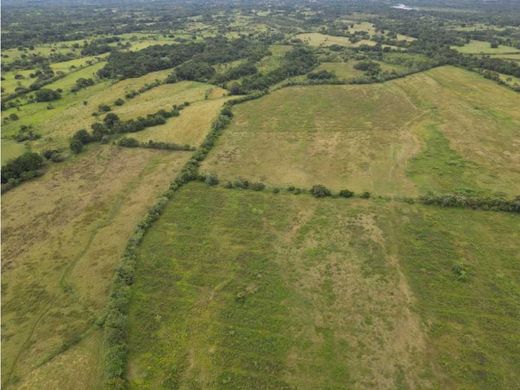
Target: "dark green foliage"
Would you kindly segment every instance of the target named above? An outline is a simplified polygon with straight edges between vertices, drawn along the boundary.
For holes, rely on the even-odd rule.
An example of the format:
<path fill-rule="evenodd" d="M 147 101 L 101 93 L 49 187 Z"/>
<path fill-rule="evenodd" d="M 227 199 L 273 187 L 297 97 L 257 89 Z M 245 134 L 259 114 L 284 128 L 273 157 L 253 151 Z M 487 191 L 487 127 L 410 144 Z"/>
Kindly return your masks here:
<path fill-rule="evenodd" d="M 419 198 L 419 202 L 429 205 L 435 205 L 443 207 L 450 207 L 463 208 L 509 212 L 520 213 L 520 195 L 511 200 L 501 198 L 483 197 L 470 197 L 458 194 L 451 194 L 443 195 L 429 194 Z"/>
<path fill-rule="evenodd" d="M 31 126 L 22 125 L 19 130 L 18 134 L 15 135 L 15 140 L 18 142 L 30 141 L 35 140 L 41 138 L 41 135 L 34 132 Z"/>
<path fill-rule="evenodd" d="M 111 107 L 106 104 L 100 104 L 98 107 L 98 111 L 101 112 L 107 112 L 111 111 Z"/>
<path fill-rule="evenodd" d="M 84 147 L 83 143 L 77 139 L 74 138 L 70 140 L 69 146 L 70 148 L 73 153 L 78 154 L 82 151 Z"/>
<path fill-rule="evenodd" d="M 93 79 L 89 78 L 88 79 L 82 78 L 78 78 L 80 79 L 76 80 L 75 87 L 74 85 L 71 89 L 72 92 L 77 92 L 82 89 L 86 88 L 95 84 Z"/>
<path fill-rule="evenodd" d="M 15 113 L 11 113 L 9 116 L 9 118 L 11 121 L 15 121 L 19 120 L 19 116 Z"/>
<path fill-rule="evenodd" d="M 6 163 L 1 170 L 1 183 L 4 184 L 8 183 L 10 187 L 14 186 L 25 180 L 27 180 L 38 175 L 38 171 L 43 165 L 44 160 L 39 154 L 31 152 L 26 152 L 20 156 Z"/>
<path fill-rule="evenodd" d="M 197 61 L 188 61 L 181 65 L 176 68 L 175 73 L 177 80 L 194 80 L 204 82 L 208 81 L 214 74 L 215 72 L 214 68 L 209 64 L 205 62 Z"/>
<path fill-rule="evenodd" d="M 121 106 L 126 102 L 121 98 L 119 98 L 113 103 L 117 106 Z"/>
<path fill-rule="evenodd" d="M 381 72 L 381 67 L 377 62 L 369 61 L 362 61 L 354 65 L 354 68 L 358 70 L 364 71 L 367 75 L 371 76 L 375 76 Z"/>
<path fill-rule="evenodd" d="M 466 281 L 468 278 L 468 274 L 465 266 L 461 263 L 458 263 L 453 265 L 452 270 L 456 277 L 458 281 Z"/>
<path fill-rule="evenodd" d="M 330 190 L 326 187 L 322 185 L 314 185 L 311 189 L 310 191 L 313 196 L 317 198 L 327 197 L 332 195 Z"/>
<path fill-rule="evenodd" d="M 42 152 L 42 156 L 46 159 L 51 161 L 57 163 L 64 161 L 64 157 L 61 154 L 59 150 L 44 150 L 46 151 Z"/>
<path fill-rule="evenodd" d="M 257 73 L 258 71 L 254 63 L 246 62 L 230 69 L 223 74 L 216 76 L 216 83 L 222 83 L 231 80 L 235 80 L 241 78 L 245 76 L 249 76 Z"/>
<path fill-rule="evenodd" d="M 109 113 L 104 117 L 103 122 L 104 124 L 107 128 L 112 129 L 118 124 L 119 124 L 120 120 L 117 114 L 113 113 Z"/>
<path fill-rule="evenodd" d="M 61 94 L 57 91 L 49 89 L 40 89 L 35 92 L 35 100 L 38 102 L 47 102 L 57 100 L 61 98 Z"/>
<path fill-rule="evenodd" d="M 324 70 L 313 72 L 307 74 L 307 78 L 311 80 L 332 80 L 336 79 L 336 77 L 335 73 Z"/>
<path fill-rule="evenodd" d="M 120 146 L 127 147 L 136 147 L 140 146 L 140 145 L 139 141 L 134 138 L 127 137 L 123 137 L 118 141 L 118 145 Z"/>
<path fill-rule="evenodd" d="M 363 192 L 360 196 L 360 198 L 365 199 L 369 199 L 371 195 L 370 192 L 364 191 L 366 192 Z"/>
<path fill-rule="evenodd" d="M 76 154 L 80 153 L 83 149 L 84 146 L 93 140 L 89 133 L 84 129 L 81 129 L 76 132 L 71 138 L 69 146 L 72 152 Z"/>
<path fill-rule="evenodd" d="M 217 176 L 218 175 L 212 174 L 207 174 L 205 178 L 205 183 L 211 186 L 214 186 L 219 184 L 219 180 Z"/>
<path fill-rule="evenodd" d="M 345 198 L 349 198 L 354 196 L 354 192 L 350 191 L 351 190 L 344 189 L 339 192 L 339 196 Z"/>
<path fill-rule="evenodd" d="M 263 191 L 265 188 L 266 187 L 264 183 L 259 182 L 255 182 L 250 184 L 250 188 L 255 191 Z"/>

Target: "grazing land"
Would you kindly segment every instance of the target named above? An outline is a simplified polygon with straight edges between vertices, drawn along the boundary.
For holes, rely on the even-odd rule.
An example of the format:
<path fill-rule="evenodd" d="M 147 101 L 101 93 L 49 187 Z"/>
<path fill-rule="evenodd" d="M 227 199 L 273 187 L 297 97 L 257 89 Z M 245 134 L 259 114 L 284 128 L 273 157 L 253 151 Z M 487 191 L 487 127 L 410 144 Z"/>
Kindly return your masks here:
<path fill-rule="evenodd" d="M 514 369 L 518 346 L 519 317 L 508 315 L 519 311 L 520 285 L 514 276 L 520 271 L 513 232 L 518 230 L 520 222 L 516 216 L 459 210 L 446 210 L 385 202 L 334 200 L 316 200 L 307 195 L 261 193 L 239 190 L 209 189 L 203 184 L 190 184 L 178 194 L 146 237 L 138 255 L 137 281 L 133 291 L 130 313 L 130 383 L 135 388 L 173 387 L 232 388 L 326 388 L 471 387 L 476 385 L 504 387 L 513 386 L 518 377 Z M 468 271 L 468 280 L 460 281 L 452 268 L 461 261 Z"/>
<path fill-rule="evenodd" d="M 1 386 L 5 389 L 115 390 L 136 389 L 226 390 L 517 389 L 520 382 L 520 108 L 520 2 L 511 0 L 423 0 L 400 6 L 381 0 L 245 2 L 66 0 L 3 0 L 1 42 L 1 219 Z"/>
<path fill-rule="evenodd" d="M 385 195 L 414 195 L 430 191 L 441 192 L 465 191 L 490 193 L 501 192 L 511 195 L 518 193 L 520 155 L 517 150 L 520 143 L 520 116 L 517 107 L 520 102 L 517 94 L 463 70 L 444 67 L 382 84 L 353 86 L 321 86 L 284 88 L 262 98 L 238 106 L 231 125 L 203 165 L 204 171 L 217 173 L 222 178 L 232 180 L 240 176 L 278 186 L 294 185 L 309 188 L 314 184 L 321 183 L 337 190 L 348 188 L 358 192 L 367 191 Z M 494 96 L 492 103 L 488 102 L 489 96 Z"/>
<path fill-rule="evenodd" d="M 80 371 L 84 380 L 95 376 L 100 360 L 86 352 L 100 349 L 100 332 L 95 322 L 102 316 L 114 270 L 117 266 L 126 243 L 135 225 L 144 214 L 149 204 L 160 194 L 188 158 L 188 154 L 143 150 L 128 150 L 112 147 L 103 149 L 95 148 L 61 166 L 57 166 L 44 176 L 14 189 L 2 196 L 2 294 L 3 306 L 2 379 L 4 384 L 37 380 L 38 387 L 67 385 Z M 60 382 L 51 376 L 55 363 L 60 368 Z M 54 359 L 58 355 L 71 349 L 66 358 Z"/>

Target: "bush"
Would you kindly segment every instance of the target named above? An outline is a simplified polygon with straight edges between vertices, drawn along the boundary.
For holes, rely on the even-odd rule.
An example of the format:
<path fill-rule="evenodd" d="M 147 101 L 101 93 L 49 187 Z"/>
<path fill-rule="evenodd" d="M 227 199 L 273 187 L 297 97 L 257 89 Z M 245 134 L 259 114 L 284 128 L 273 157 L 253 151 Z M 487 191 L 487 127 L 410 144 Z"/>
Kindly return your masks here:
<path fill-rule="evenodd" d="M 460 263 L 456 263 L 458 264 L 454 264 L 452 268 L 453 273 L 454 273 L 459 281 L 466 281 L 468 277 L 468 274 L 464 264 Z"/>
<path fill-rule="evenodd" d="M 351 190 L 344 189 L 339 192 L 339 196 L 345 198 L 349 198 L 354 196 L 354 192 L 350 191 Z"/>
<path fill-rule="evenodd" d="M 329 189 L 322 185 L 314 185 L 311 189 L 311 193 L 314 197 L 319 198 L 331 196 L 331 192 Z"/>
<path fill-rule="evenodd" d="M 118 141 L 118 145 L 120 146 L 129 147 L 139 147 L 140 145 L 139 141 L 137 139 L 129 137 L 123 137 Z"/>
<path fill-rule="evenodd" d="M 111 107 L 105 104 L 102 104 L 98 106 L 98 111 L 101 112 L 107 112 L 111 111 Z"/>
<path fill-rule="evenodd" d="M 47 102 L 56 100 L 61 98 L 61 94 L 57 91 L 56 91 L 49 89 L 40 89 L 35 92 L 35 100 L 38 102 Z"/>
<path fill-rule="evenodd" d="M 117 106 L 121 106 L 126 102 L 121 98 L 119 98 L 113 103 Z"/>
<path fill-rule="evenodd" d="M 236 188 L 246 189 L 249 188 L 249 181 L 245 179 L 238 177 L 233 183 L 233 187 Z"/>
<path fill-rule="evenodd" d="M 370 192 L 364 191 L 366 192 L 363 192 L 360 196 L 360 198 L 365 199 L 369 199 L 371 195 Z"/>
<path fill-rule="evenodd" d="M 265 189 L 265 184 L 264 184 L 260 182 L 255 182 L 257 183 L 252 183 L 250 186 L 251 189 L 255 191 L 261 191 Z"/>
<path fill-rule="evenodd" d="M 84 146 L 78 139 L 73 139 L 75 138 L 71 139 L 69 146 L 72 152 L 76 154 L 78 154 L 83 150 Z"/>
<path fill-rule="evenodd" d="M 27 152 L 10 161 L 1 168 L 1 183 L 5 183 L 18 181 L 20 179 L 22 181 L 35 176 L 38 169 L 42 167 L 44 161 L 42 156 L 36 153 L 31 152 Z"/>
<path fill-rule="evenodd" d="M 208 174 L 205 179 L 205 183 L 211 186 L 214 186 L 219 184 L 219 180 L 217 176 L 218 175 L 212 174 Z"/>

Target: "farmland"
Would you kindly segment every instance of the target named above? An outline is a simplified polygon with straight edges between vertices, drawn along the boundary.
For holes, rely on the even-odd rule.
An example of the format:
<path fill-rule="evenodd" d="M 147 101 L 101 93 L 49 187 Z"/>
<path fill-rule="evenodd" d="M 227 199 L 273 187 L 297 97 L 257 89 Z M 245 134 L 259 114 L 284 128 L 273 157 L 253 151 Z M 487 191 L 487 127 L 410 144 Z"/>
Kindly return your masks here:
<path fill-rule="evenodd" d="M 378 85 L 295 87 L 281 89 L 265 97 L 239 106 L 231 126 L 203 166 L 204 171 L 214 172 L 224 179 L 232 180 L 240 176 L 280 186 L 294 185 L 307 188 L 319 182 L 337 190 L 347 188 L 357 191 L 368 191 L 383 195 L 413 195 L 430 191 L 445 192 L 468 190 L 475 192 L 503 192 L 512 195 L 519 191 L 519 155 L 516 150 L 520 140 L 516 131 L 520 125 L 520 118 L 516 107 L 520 102 L 516 94 L 464 71 L 446 67 Z M 482 98 L 495 94 L 492 104 L 486 102 L 486 109 L 482 109 Z"/>
<path fill-rule="evenodd" d="M 202 184 L 191 184 L 180 192 L 145 239 L 139 252 L 137 278 L 130 310 L 130 382 L 134 388 L 180 387 L 227 388 L 251 388 L 254 384 L 267 388 L 341 388 L 346 384 L 355 388 L 407 386 L 430 387 L 471 387 L 477 383 L 506 388 L 515 382 L 516 329 L 520 319 L 506 313 L 518 313 L 520 288 L 514 275 L 519 271 L 513 236 L 520 223 L 515 216 L 466 211 L 441 210 L 376 201 L 315 200 L 307 195 L 278 194 L 207 188 Z M 462 261 L 469 271 L 469 281 L 459 281 L 451 268 Z M 485 317 L 474 315 L 483 310 L 489 313 Z"/>
<path fill-rule="evenodd" d="M 338 389 L 515 389 L 520 381 L 520 250 L 518 239 L 520 232 L 520 6 L 511 0 L 450 2 L 430 0 L 424 6 L 396 7 L 387 2 L 361 0 L 306 2 L 216 2 L 6 0 L 2 2 L 1 266 L 2 388 L 86 390 L 165 389 L 291 390 Z"/>
<path fill-rule="evenodd" d="M 43 177 L 3 195 L 2 210 L 2 244 L 3 321 L 2 369 L 4 383 L 20 381 L 29 372 L 28 383 L 38 378 L 50 386 L 68 383 L 85 360 L 97 359 L 86 352 L 99 349 L 99 331 L 95 324 L 105 305 L 113 271 L 116 266 L 133 227 L 146 211 L 147 205 L 161 193 L 188 156 L 184 154 L 169 154 L 163 152 L 111 148 L 104 150 L 90 150 L 80 157 L 52 170 Z M 61 365 L 61 382 L 55 382 L 49 372 L 55 364 Z M 90 381 L 89 377 L 99 378 L 95 373 L 96 365 L 86 364 L 84 381 Z M 63 351 L 70 357 L 54 360 Z M 48 196 L 39 197 L 42 192 Z"/>

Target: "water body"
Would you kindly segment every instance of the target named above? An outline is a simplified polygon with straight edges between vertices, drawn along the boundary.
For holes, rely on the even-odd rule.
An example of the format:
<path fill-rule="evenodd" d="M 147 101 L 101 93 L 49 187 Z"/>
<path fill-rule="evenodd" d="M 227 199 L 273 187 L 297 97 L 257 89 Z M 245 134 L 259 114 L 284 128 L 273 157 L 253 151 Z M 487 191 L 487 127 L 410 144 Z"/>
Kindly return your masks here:
<path fill-rule="evenodd" d="M 395 6 L 392 6 L 392 8 L 403 10 L 413 10 L 417 8 L 410 7 L 404 4 L 401 3 Z"/>

